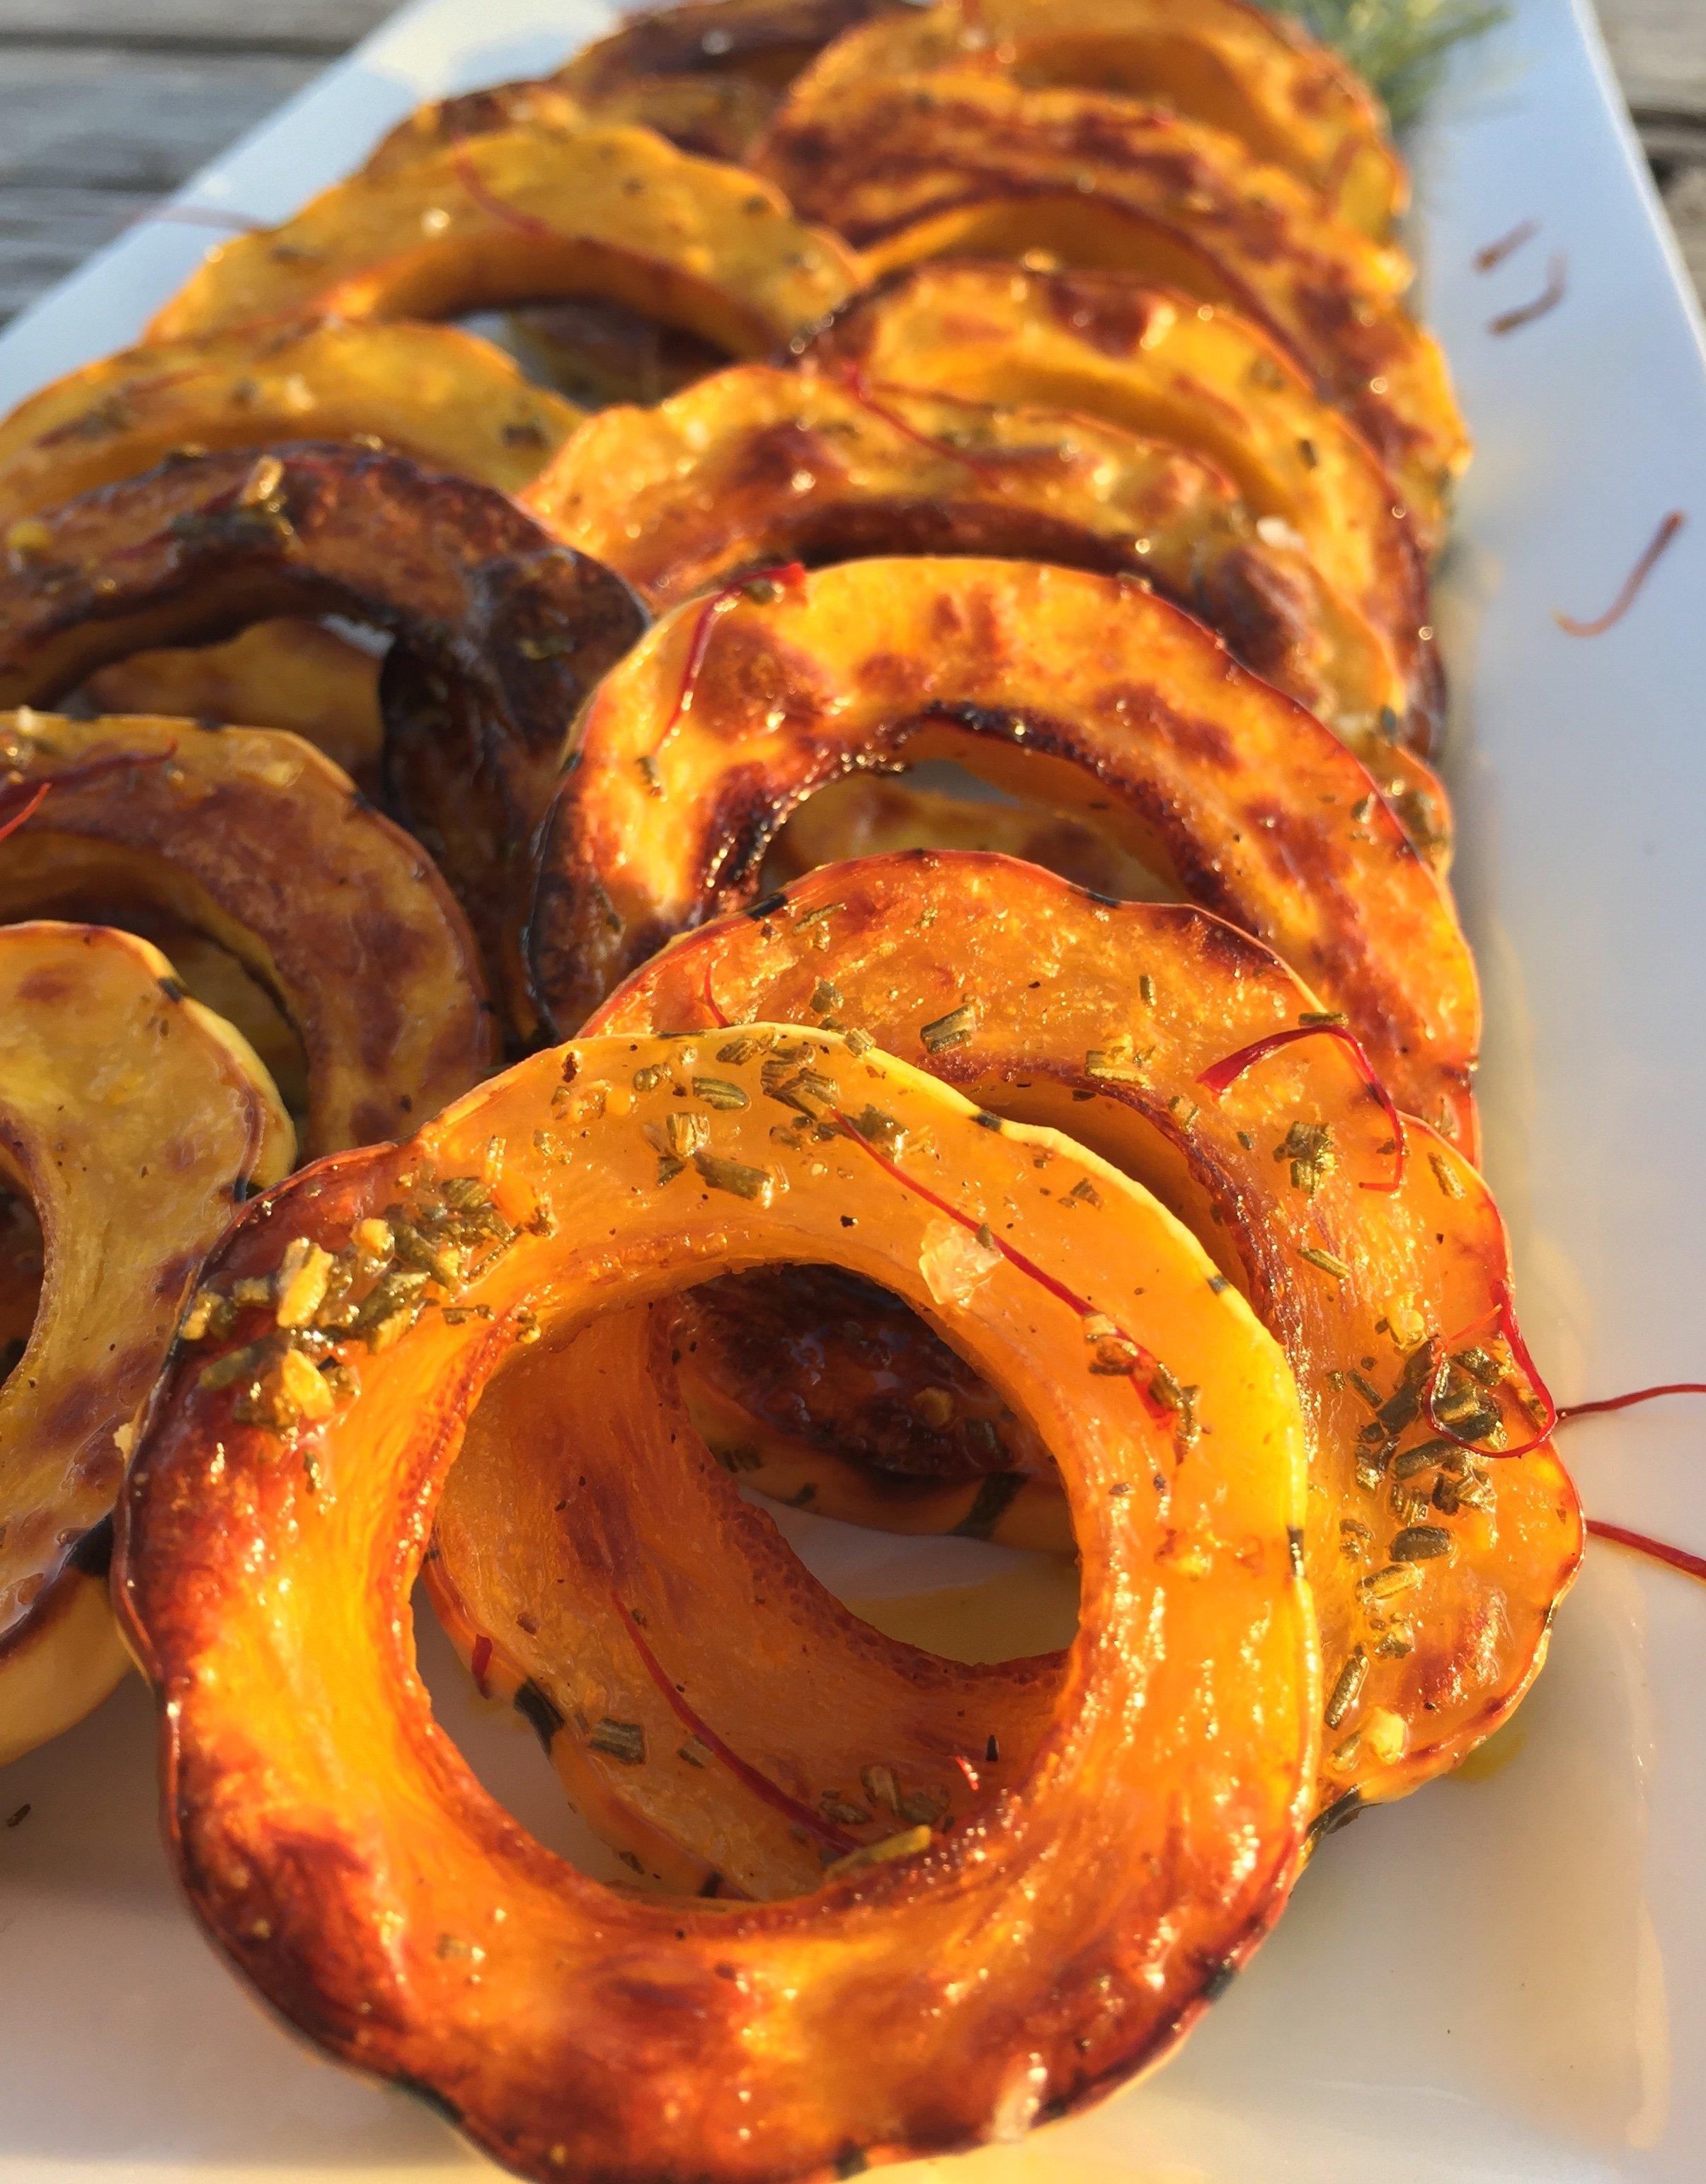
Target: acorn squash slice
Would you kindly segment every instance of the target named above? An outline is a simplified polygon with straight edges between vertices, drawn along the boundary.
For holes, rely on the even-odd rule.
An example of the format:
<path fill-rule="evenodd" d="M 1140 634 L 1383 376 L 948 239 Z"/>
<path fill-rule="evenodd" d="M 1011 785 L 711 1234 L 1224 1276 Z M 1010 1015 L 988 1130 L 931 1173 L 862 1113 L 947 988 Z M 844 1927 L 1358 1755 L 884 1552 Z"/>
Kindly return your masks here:
<path fill-rule="evenodd" d="M 1459 1153 L 1414 1118 L 1393 1122 L 1311 993 L 1263 949 L 1218 921 L 1180 906 L 1110 905 L 1007 858 L 921 852 L 811 873 L 765 909 L 694 935 L 648 963 L 593 1020 L 606 1034 L 686 1031 L 731 1019 L 723 1038 L 739 1045 L 744 1021 L 836 1022 L 951 1082 L 992 1115 L 1056 1124 L 1141 1182 L 1186 1223 L 1287 1351 L 1312 1439 L 1306 1564 L 1322 1632 L 1326 1735 L 1319 1802 L 1392 1797 L 1449 1769 L 1508 1715 L 1543 1662 L 1552 1618 L 1581 1556 L 1582 1522 L 1574 1486 L 1549 1444 L 1508 1458 L 1456 1446 L 1429 1416 L 1428 1385 L 1437 1370 L 1451 1385 L 1433 1408 L 1524 1389 L 1523 1355 L 1487 1322 L 1512 1281 L 1505 1233 L 1487 1186 Z M 690 1412 L 740 1479 L 836 1515 L 901 1529 L 969 1528 L 1028 1546 L 1059 1543 L 1036 1441 L 915 1317 L 903 1325 L 890 1299 L 861 1351 L 857 1303 L 793 1271 L 793 1296 L 767 1275 L 736 1274 L 671 1300 L 669 1335 Z M 966 1429 L 983 1422 L 1007 1468 L 969 1474 Z M 1203 1076 L 1246 1052 L 1251 1058 L 1217 1095 Z M 934 1418 L 941 1454 L 933 1469 L 927 1440 Z"/>
<path fill-rule="evenodd" d="M 165 956 L 138 938 L 103 928 L 42 921 L 0 926 L 0 1179 L 32 1205 L 44 1247 L 40 1300 L 20 1361 L 0 1384 L 0 1764 L 80 1720 L 117 1681 L 127 1663 L 107 1599 L 108 1522 L 142 1407 L 168 1351 L 201 1262 L 240 1201 L 287 1171 L 294 1151 L 290 1123 L 265 1073 L 240 1035 L 184 994 Z"/>
<path fill-rule="evenodd" d="M 360 175 L 325 192 L 284 225 L 221 245 L 151 323 L 151 339 L 164 340 L 228 329 L 259 320 L 321 314 L 352 319 L 450 318 L 478 309 L 585 295 L 602 298 L 694 334 L 732 356 L 763 354 L 806 332 L 858 286 L 858 266 L 842 242 L 796 219 L 772 187 L 750 173 L 680 152 L 648 130 L 591 124 L 581 131 L 516 127 L 470 139 L 378 176 Z"/>
<path fill-rule="evenodd" d="M 220 638 L 287 610 L 337 613 L 394 638 L 383 681 L 388 788 L 402 818 L 438 859 L 470 917 L 513 1017 L 524 1022 L 517 928 L 530 883 L 529 836 L 558 777 L 565 738 L 582 697 L 644 626 L 644 611 L 618 577 L 554 539 L 503 493 L 467 480 L 426 471 L 386 451 L 307 443 L 256 456 L 236 451 L 181 460 L 44 513 L 0 586 L 0 704 L 47 703 L 109 661 L 161 644 Z"/>
<path fill-rule="evenodd" d="M 1407 176 L 1385 134 L 1380 105 L 1351 68 L 1297 22 L 1241 0 L 1196 0 L 1185 9 L 1167 0 L 948 0 L 924 9 L 889 7 L 867 25 L 845 32 L 794 84 L 789 103 L 798 110 L 833 112 L 871 81 L 981 71 L 1027 88 L 1070 87 L 1137 99 L 1230 134 L 1255 158 L 1286 170 L 1333 212 L 1372 237 L 1385 238 L 1408 199 Z"/>
<path fill-rule="evenodd" d="M 650 410 L 623 407 L 589 418 L 521 496 L 544 522 L 627 577 L 655 609 L 670 607 L 752 566 L 796 559 L 813 566 L 878 552 L 993 553 L 1079 566 L 1134 570 L 1218 631 L 1238 657 L 1317 712 L 1356 747 L 1387 741 L 1411 700 L 1389 644 L 1322 580 L 1290 538 L 1268 540 L 1222 472 L 1198 455 L 1068 411 L 998 408 L 948 395 L 750 364 L 728 368 Z"/>
<path fill-rule="evenodd" d="M 297 738 L 275 731 L 203 730 L 186 722 L 122 716 L 86 722 L 31 712 L 0 716 L 0 767 L 21 799 L 47 791 L 31 818 L 0 842 L 0 920 L 72 913 L 123 926 L 134 911 L 175 916 L 235 957 L 272 999 L 303 1045 L 309 1097 L 304 1150 L 311 1156 L 408 1134 L 492 1071 L 498 1052 L 479 953 L 453 896 L 420 847 L 367 804 L 331 762 Z"/>
<path fill-rule="evenodd" d="M 191 1903 L 222 1949 L 268 1999 L 325 2049 L 431 2092 L 478 2142 L 528 2176 L 811 2176 L 1011 2133 L 1107 2090 L 1173 2042 L 1274 1918 L 1300 1858 L 1319 1703 L 1311 1607 L 1287 1538 L 1303 1514 L 1303 1448 L 1295 1390 L 1280 1351 L 1234 1293 L 1216 1293 L 1201 1248 L 1145 1194 L 1051 1133 L 982 1127 L 977 1110 L 905 1063 L 791 1028 L 784 1035 L 840 1114 L 880 1106 L 912 1134 L 896 1159 L 839 1123 L 778 1142 L 761 1061 L 717 1060 L 722 1039 L 592 1040 L 533 1056 L 460 1102 L 405 1146 L 334 1156 L 258 1203 L 217 1254 L 205 1285 L 232 1305 L 170 1368 L 130 1475 L 114 1576 L 127 1632 L 159 1696 L 168 1832 Z M 1079 1634 L 1016 1795 L 989 1800 L 951 1834 L 901 1830 L 806 1897 L 765 1907 L 653 1899 L 594 1884 L 544 1851 L 495 1807 L 433 1722 L 415 1667 L 408 1602 L 435 1504 L 474 1406 L 517 1351 L 733 1264 L 822 1258 L 888 1283 L 934 1323 L 1046 1439 L 1064 1479 L 1084 1558 Z M 1173 1415 L 1152 1406 L 1141 1371 L 1151 1348 L 1201 1384 L 1205 1419 L 1243 1459 L 1229 1471 L 1179 1457 Z M 239 1300 L 320 1253 L 347 1290 L 300 1329 Z M 710 1070 L 728 1083 L 684 1164 L 660 1153 Z M 992 1220 L 1004 1244 L 971 1284 L 940 1272 Z M 1053 1190 L 1079 1178 L 1103 1200 L 1092 1217 Z"/>
<path fill-rule="evenodd" d="M 68 375 L 21 404 L 0 426 L 0 540 L 27 547 L 31 516 L 84 492 L 137 475 L 185 448 L 263 449 L 274 442 L 309 439 L 377 441 L 418 460 L 516 493 L 571 432 L 580 414 L 566 400 L 528 383 L 500 348 L 455 328 L 414 324 L 308 324 L 135 348 Z M 300 621 L 256 627 L 227 645 L 136 657 L 103 670 L 87 694 L 102 710 L 148 712 L 291 729 L 306 734 L 348 771 L 373 767 L 381 743 L 376 659 L 331 632 Z"/>
<path fill-rule="evenodd" d="M 766 579 L 674 610 L 605 677 L 581 716 L 574 760 L 543 830 L 530 952 L 536 996 L 548 1022 L 570 1028 L 664 940 L 750 898 L 767 845 L 793 808 L 839 776 L 941 758 L 1096 826 L 1201 904 L 1257 934 L 1347 1017 L 1402 1104 L 1474 1139 L 1470 1083 L 1480 1028 L 1474 966 L 1447 896 L 1356 757 L 1312 716 L 1236 666 L 1209 632 L 1134 580 L 1011 562 L 894 559 Z"/>
<path fill-rule="evenodd" d="M 806 351 L 807 363 L 856 369 L 870 384 L 896 384 L 998 403 L 1069 407 L 1202 453 L 1231 477 L 1251 509 L 1293 532 L 1320 574 L 1389 638 L 1406 673 L 1437 685 L 1425 567 L 1412 527 L 1373 451 L 1338 412 L 1322 401 L 1283 349 L 1232 312 L 1117 273 L 1050 272 L 967 262 L 934 262 L 893 276 L 844 309 Z"/>
<path fill-rule="evenodd" d="M 827 219 L 862 250 L 876 245 L 873 274 L 930 255 L 1023 258 L 1040 250 L 1069 265 L 1122 269 L 1257 316 L 1353 420 L 1391 472 L 1428 543 L 1437 540 L 1450 486 L 1468 461 L 1469 444 L 1440 348 L 1398 300 L 1404 271 L 1365 236 L 1323 216 L 1309 191 L 1282 172 L 1248 160 L 1235 141 L 1132 102 L 1079 91 L 1023 91 L 995 78 L 943 76 L 923 82 L 878 81 L 841 92 L 828 114 L 790 98 L 756 159 L 806 215 Z"/>

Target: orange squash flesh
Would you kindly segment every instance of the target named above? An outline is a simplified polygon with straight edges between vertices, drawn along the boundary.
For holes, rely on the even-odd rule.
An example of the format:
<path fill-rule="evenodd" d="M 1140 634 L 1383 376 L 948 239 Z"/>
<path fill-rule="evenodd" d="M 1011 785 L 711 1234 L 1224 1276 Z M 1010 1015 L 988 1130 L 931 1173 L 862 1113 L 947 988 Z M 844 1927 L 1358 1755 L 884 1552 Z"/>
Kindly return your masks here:
<path fill-rule="evenodd" d="M 1196 0 L 1186 9 L 1168 0 L 951 0 L 924 9 L 889 7 L 865 27 L 847 31 L 794 85 L 790 102 L 799 109 L 833 110 L 848 93 L 878 78 L 914 78 L 941 71 L 980 71 L 1028 88 L 1065 86 L 1135 98 L 1229 133 L 1256 158 L 1287 170 L 1339 216 L 1373 237 L 1384 238 L 1408 198 L 1406 174 L 1386 137 L 1378 101 L 1330 48 L 1310 37 L 1296 20 L 1241 0 Z"/>
<path fill-rule="evenodd" d="M 1198 456 L 1070 412 L 996 406 L 753 364 L 715 374 L 654 409 L 618 408 L 588 420 L 521 496 L 544 522 L 629 579 L 654 608 L 672 606 L 750 567 L 796 559 L 813 565 L 878 552 L 993 552 L 1080 566 L 1132 569 L 1218 630 L 1238 657 L 1307 705 L 1359 748 L 1383 737 L 1380 724 L 1407 715 L 1412 699 L 1390 647 L 1290 542 L 1264 540 L 1224 475 Z"/>
<path fill-rule="evenodd" d="M 893 277 L 847 306 L 806 352 L 809 362 L 859 370 L 867 380 L 996 402 L 1073 408 L 1203 454 L 1229 476 L 1251 508 L 1295 532 L 1319 571 L 1388 638 L 1407 673 L 1436 677 L 1425 570 L 1413 531 L 1374 454 L 1336 410 L 1320 400 L 1284 351 L 1233 313 L 1117 273 L 1050 272 L 970 262 L 934 262 Z"/>
<path fill-rule="evenodd" d="M 1300 1857 L 1319 1699 L 1310 1607 L 1287 1540 L 1302 1510 L 1302 1443 L 1295 1394 L 1280 1352 L 1234 1294 L 1214 1291 L 1200 1246 L 1137 1190 L 1051 1134 L 988 1128 L 945 1087 L 833 1035 L 789 1033 L 841 1110 L 880 1103 L 912 1131 L 904 1162 L 887 1165 L 854 1138 L 778 1145 L 759 1063 L 712 1061 L 721 1039 L 594 1040 L 532 1057 L 454 1107 L 408 1145 L 336 1156 L 263 1201 L 221 1247 L 208 1285 L 275 1282 L 293 1246 L 324 1251 L 357 1284 L 338 1301 L 361 1318 L 364 1280 L 381 1289 L 363 1343 L 348 1321 L 280 1343 L 265 1307 L 238 1307 L 170 1371 L 130 1476 L 114 1576 L 128 1634 L 160 1696 L 167 1828 L 191 1902 L 216 1941 L 265 1996 L 332 2053 L 428 2090 L 478 2142 L 531 2177 L 778 2179 L 959 2146 L 1068 2110 L 1122 2080 L 1174 2040 L 1271 1920 Z M 414 1668 L 407 1603 L 436 1501 L 470 1412 L 515 1350 L 730 1265 L 820 1256 L 887 1282 L 931 1318 L 1045 1435 L 1065 1480 L 1084 1557 L 1080 1634 L 1019 1795 L 991 1799 L 962 1825 L 783 1903 L 658 1903 L 583 1880 L 499 1811 L 435 1725 Z M 1128 1372 L 1096 1372 L 1084 1312 L 1101 1302 L 1204 1385 L 1205 1419 L 1242 1458 L 1229 1475 L 1185 1461 Z M 1016 1256 L 936 1298 L 924 1273 L 962 1218 L 999 1221 Z M 745 1097 L 717 1106 L 689 1165 L 660 1173 L 657 1143 L 711 1067 Z M 282 1406 L 284 1359 L 326 1343 L 338 1368 L 323 1420 Z M 407 1237 L 437 1239 L 440 1274 L 403 1296 L 392 1270 Z M 1092 1221 L 1037 1187 L 1092 1177 L 1103 1206 Z"/>
<path fill-rule="evenodd" d="M 288 610 L 338 613 L 396 638 L 386 670 L 387 782 L 401 816 L 439 860 L 486 949 L 513 1017 L 523 1011 L 516 928 L 524 901 L 527 836 L 558 775 L 565 735 L 584 692 L 644 626 L 643 610 L 616 575 L 558 543 L 502 494 L 467 480 L 430 472 L 384 451 L 307 443 L 255 456 L 236 451 L 186 459 L 48 510 L 0 584 L 0 704 L 48 703 L 110 661 L 157 645 L 220 638 Z"/>
<path fill-rule="evenodd" d="M 1389 1119 L 1332 1036 L 1302 1039 L 1254 1064 L 1217 1100 L 1200 1083 L 1202 1070 L 1316 1011 L 1316 999 L 1262 948 L 1218 922 L 1179 906 L 1107 904 L 1006 858 L 923 852 L 834 867 L 800 880 L 760 916 L 729 918 L 655 957 L 593 1020 L 600 1033 L 683 1032 L 717 1022 L 836 1020 L 950 1081 L 992 1114 L 1060 1126 L 1144 1184 L 1192 1228 L 1287 1351 L 1313 1443 L 1305 1561 L 1321 1630 L 1329 1718 L 1319 1802 L 1400 1795 L 1453 1765 L 1510 1713 L 1542 1663 L 1553 1613 L 1581 1558 L 1582 1520 L 1572 1483 L 1549 1446 L 1519 1458 L 1470 1458 L 1440 1437 L 1423 1410 L 1423 1373 L 1510 1281 L 1508 1248 L 1497 1211 L 1480 1175 L 1423 1123 L 1408 1119 L 1399 1188 Z M 752 1343 L 731 1339 L 742 1277 L 709 1309 L 694 1291 L 675 1302 L 671 1329 L 690 1411 L 739 1461 L 743 1479 L 793 1495 L 814 1479 L 827 1513 L 914 1529 L 917 1485 L 858 1465 L 858 1432 L 844 1430 L 840 1462 L 777 1427 L 813 1405 L 814 1391 L 792 1368 L 833 1334 L 795 1315 L 795 1347 L 762 1322 Z M 884 1355 L 884 1402 L 900 1405 L 942 1381 L 938 1344 L 920 1328 L 912 1365 L 894 1334 Z M 1044 1544 L 1035 1462 L 1022 1439 L 995 1535 Z M 932 1512 L 945 1530 L 974 1505 L 963 1485 Z M 945 1044 L 939 1027 L 970 991 L 976 1006 Z M 1488 1339 L 1495 1370 L 1518 1372 L 1507 1346 Z"/>
<path fill-rule="evenodd" d="M 664 939 L 750 897 L 767 844 L 793 808 L 839 776 L 930 758 L 953 758 L 990 781 L 1090 820 L 1208 907 L 1260 937 L 1349 1018 L 1402 1103 L 1471 1139 L 1478 1004 L 1472 961 L 1446 896 L 1354 755 L 1308 714 L 1235 666 L 1209 632 L 1135 582 L 1018 563 L 873 559 L 670 615 L 611 671 L 590 699 L 577 729 L 575 760 L 540 836 L 539 885 L 528 942 L 536 997 L 547 1022 L 570 1028 Z"/>
<path fill-rule="evenodd" d="M 124 716 L 85 722 L 30 712 L 0 716 L 0 766 L 25 792 L 47 784 L 47 796 L 33 817 L 0 843 L 0 920 L 93 910 L 120 924 L 128 906 L 180 918 L 232 954 L 273 997 L 304 1046 L 309 1100 L 304 1148 L 311 1156 L 406 1134 L 488 1073 L 498 1058 L 493 1021 L 476 944 L 447 887 L 416 844 L 369 806 L 332 764 L 298 739 L 276 732 L 201 729 L 187 722 Z"/>
<path fill-rule="evenodd" d="M 294 1153 L 291 1126 L 261 1067 L 237 1034 L 183 995 L 167 959 L 142 940 L 104 928 L 42 921 L 0 926 L 0 1178 L 33 1205 L 44 1247 L 41 1294 L 21 1359 L 0 1385 L 0 1764 L 79 1720 L 115 1684 L 126 1663 L 105 1594 L 109 1518 L 144 1401 L 165 1357 L 201 1261 L 240 1200 L 286 1172 Z"/>
<path fill-rule="evenodd" d="M 678 152 L 648 130 L 590 125 L 580 131 L 514 128 L 471 139 L 380 175 L 360 175 L 324 192 L 283 226 L 221 245 L 150 324 L 150 338 L 166 341 L 276 318 L 321 315 L 352 319 L 448 318 L 482 309 L 583 295 L 599 296 L 694 333 L 733 356 L 762 354 L 806 332 L 857 286 L 857 265 L 839 240 L 795 219 L 770 185 L 744 171 Z"/>

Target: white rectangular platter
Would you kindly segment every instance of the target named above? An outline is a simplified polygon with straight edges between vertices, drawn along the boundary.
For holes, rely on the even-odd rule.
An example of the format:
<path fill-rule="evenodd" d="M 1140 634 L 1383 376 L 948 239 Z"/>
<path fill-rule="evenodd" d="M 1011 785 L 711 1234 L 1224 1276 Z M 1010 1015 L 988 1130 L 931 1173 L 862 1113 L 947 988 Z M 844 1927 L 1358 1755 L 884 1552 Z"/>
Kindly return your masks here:
<path fill-rule="evenodd" d="M 1489 1168 L 1514 1217 L 1528 1333 L 1562 1400 L 1706 1369 L 1706 353 L 1584 0 L 1519 0 L 1507 25 L 1466 53 L 1413 145 L 1427 309 L 1445 340 L 1478 448 L 1439 604 L 1456 696 L 1450 770 L 1462 840 L 1458 884 L 1487 984 Z M 1551 1665 L 1514 1725 L 1462 1774 L 1329 1842 L 1270 1943 L 1172 2066 L 1140 2089 L 1026 2144 L 894 2174 L 952 2184 L 1494 2184 L 1698 2183 L 1706 2162 L 1706 1903 L 1697 1845 L 1706 1794 L 1706 1591 L 1599 1547 L 1561 1618 Z M 178 1905 L 156 1836 L 149 1709 L 134 1680 L 75 1733 L 0 1774 L 0 2179 L 6 2184 L 232 2184 L 260 2178 L 422 2184 L 484 2169 L 422 2106 L 315 2059 L 259 2014 Z M 421 0 L 189 188 L 185 201 L 272 220 L 347 170 L 376 135 L 421 98 L 551 65 L 610 18 L 598 0 Z M 0 338 L 0 407 L 62 370 L 128 341 L 207 246 L 204 229 L 154 222 L 132 231 Z M 1592 1510 L 1706 1551 L 1702 1412 L 1680 1402 L 1579 1426 L 1569 1443 Z M 443 1719 L 521 1816 L 561 1841 L 554 1786 L 525 1729 L 477 1714 L 454 1676 L 438 1677 Z M 862 1598 L 985 1579 L 989 1563 L 881 1540 L 833 1559 L 807 1524 L 817 1565 Z M 1597 639 L 1564 634 L 1553 612 L 1597 613 L 1670 509 L 1690 519 L 1625 621 Z M 1549 251 L 1568 262 L 1564 305 L 1503 339 L 1486 322 L 1540 289 Z M 1542 234 L 1492 273 L 1475 270 L 1476 249 L 1530 218 Z"/>

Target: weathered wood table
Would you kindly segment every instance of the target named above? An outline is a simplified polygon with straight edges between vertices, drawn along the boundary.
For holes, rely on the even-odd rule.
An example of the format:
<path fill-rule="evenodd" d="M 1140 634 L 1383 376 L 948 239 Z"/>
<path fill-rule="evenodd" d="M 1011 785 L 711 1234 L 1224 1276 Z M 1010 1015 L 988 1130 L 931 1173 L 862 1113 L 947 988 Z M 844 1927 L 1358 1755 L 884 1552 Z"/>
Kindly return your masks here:
<path fill-rule="evenodd" d="M 0 0 L 0 324 L 279 103 L 389 12 L 393 0 L 275 0 L 249 10 L 225 0 Z M 1598 0 L 1619 69 L 1696 282 L 1706 292 L 1706 0 Z"/>

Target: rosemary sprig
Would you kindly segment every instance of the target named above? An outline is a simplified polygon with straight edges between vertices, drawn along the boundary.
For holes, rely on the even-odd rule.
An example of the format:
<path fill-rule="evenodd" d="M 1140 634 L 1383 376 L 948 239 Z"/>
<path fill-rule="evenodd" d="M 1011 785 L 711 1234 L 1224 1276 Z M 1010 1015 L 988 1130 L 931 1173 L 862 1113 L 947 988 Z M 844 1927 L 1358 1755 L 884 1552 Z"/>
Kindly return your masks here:
<path fill-rule="evenodd" d="M 1385 101 L 1394 129 L 1401 129 L 1416 119 L 1438 88 L 1451 49 L 1504 20 L 1509 9 L 1486 0 L 1269 0 L 1341 53 Z"/>

